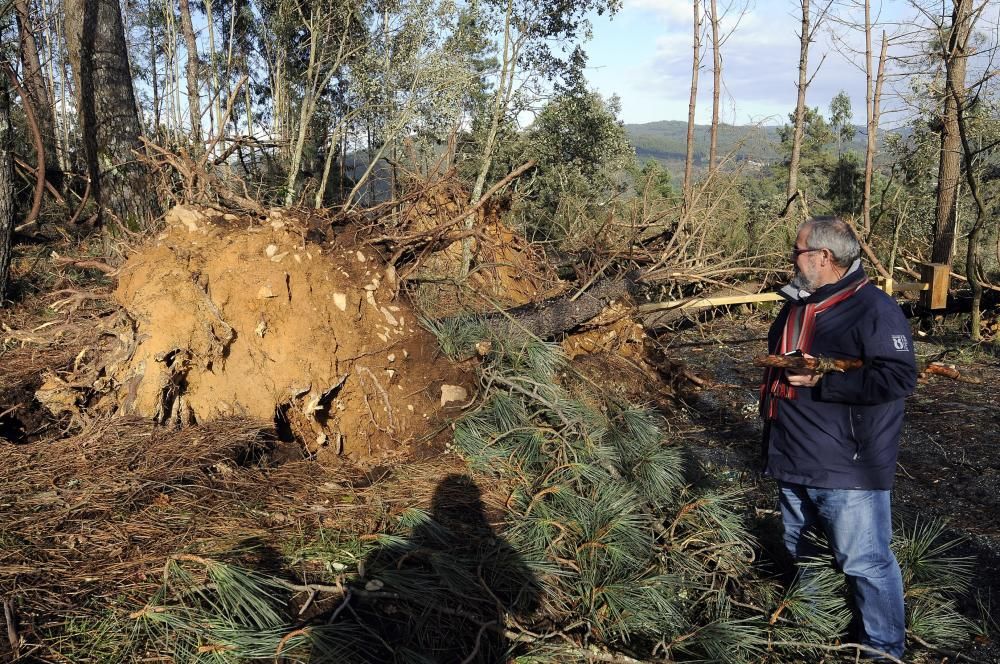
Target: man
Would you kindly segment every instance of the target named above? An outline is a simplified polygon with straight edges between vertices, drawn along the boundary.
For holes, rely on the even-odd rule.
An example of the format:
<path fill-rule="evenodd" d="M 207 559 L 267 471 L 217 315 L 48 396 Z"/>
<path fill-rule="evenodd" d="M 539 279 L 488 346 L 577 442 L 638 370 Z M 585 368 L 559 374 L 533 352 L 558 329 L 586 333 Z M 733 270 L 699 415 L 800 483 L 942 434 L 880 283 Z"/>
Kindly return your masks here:
<path fill-rule="evenodd" d="M 862 631 L 860 643 L 898 658 L 904 651 L 905 629 L 902 581 L 898 564 L 889 547 L 891 532 L 890 491 L 893 484 L 905 398 L 915 388 L 916 372 L 909 325 L 896 302 L 868 280 L 861 267 L 859 244 L 851 228 L 839 218 L 819 217 L 805 222 L 799 229 L 791 257 L 794 264 L 794 278 L 781 292 L 788 300 L 770 330 L 768 340 L 770 354 L 801 353 L 805 356 L 863 359 L 864 367 L 850 372 L 821 374 L 768 369 L 761 394 L 761 413 L 765 420 L 766 473 L 778 480 L 785 546 L 796 560 L 816 554 L 805 534 L 816 528 L 825 534 L 836 560 L 851 584 Z"/>

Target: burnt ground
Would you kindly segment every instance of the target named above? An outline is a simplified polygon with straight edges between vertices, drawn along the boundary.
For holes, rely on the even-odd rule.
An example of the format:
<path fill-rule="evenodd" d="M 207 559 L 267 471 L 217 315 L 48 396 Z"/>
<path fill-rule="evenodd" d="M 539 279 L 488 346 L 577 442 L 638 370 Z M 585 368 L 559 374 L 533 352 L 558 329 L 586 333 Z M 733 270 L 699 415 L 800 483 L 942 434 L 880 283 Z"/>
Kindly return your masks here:
<path fill-rule="evenodd" d="M 918 335 L 915 342 L 917 357 L 932 360 L 944 354 L 958 369 L 982 380 L 979 385 L 933 376 L 919 384 L 915 393 L 908 399 L 893 497 L 895 517 L 905 525 L 920 519 L 937 518 L 947 520 L 946 535 L 963 540 L 952 554 L 973 557 L 977 562 L 972 588 L 996 617 L 1000 599 L 1000 399 L 995 388 L 1000 382 L 1000 352 L 992 344 L 972 345 L 958 335 Z M 778 530 L 773 484 L 759 475 L 759 443 L 761 426 L 757 414 L 757 392 L 762 371 L 751 364 L 754 357 L 766 351 L 767 314 L 756 314 L 750 317 L 720 317 L 659 337 L 665 355 L 684 361 L 689 371 L 706 382 L 701 386 L 692 383 L 682 399 L 688 416 L 676 432 L 706 467 L 739 472 L 757 500 L 758 512 L 772 518 L 771 531 Z M 964 653 L 967 661 L 1000 662 L 1000 641 L 995 634 Z M 957 661 L 925 652 L 913 661 L 930 662 Z M 975 614 L 975 604 L 970 598 L 967 614 Z"/>

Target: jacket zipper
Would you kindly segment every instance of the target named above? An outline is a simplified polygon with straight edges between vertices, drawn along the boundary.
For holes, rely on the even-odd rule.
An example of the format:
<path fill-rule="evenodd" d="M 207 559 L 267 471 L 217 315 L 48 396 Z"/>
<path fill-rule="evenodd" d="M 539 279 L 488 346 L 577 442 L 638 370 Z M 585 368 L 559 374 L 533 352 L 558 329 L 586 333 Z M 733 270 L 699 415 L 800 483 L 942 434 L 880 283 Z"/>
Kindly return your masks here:
<path fill-rule="evenodd" d="M 854 412 L 853 407 L 849 406 L 849 419 L 851 434 L 855 444 L 855 452 L 853 457 L 853 461 L 858 461 L 860 454 L 861 442 L 856 433 L 854 423 Z"/>

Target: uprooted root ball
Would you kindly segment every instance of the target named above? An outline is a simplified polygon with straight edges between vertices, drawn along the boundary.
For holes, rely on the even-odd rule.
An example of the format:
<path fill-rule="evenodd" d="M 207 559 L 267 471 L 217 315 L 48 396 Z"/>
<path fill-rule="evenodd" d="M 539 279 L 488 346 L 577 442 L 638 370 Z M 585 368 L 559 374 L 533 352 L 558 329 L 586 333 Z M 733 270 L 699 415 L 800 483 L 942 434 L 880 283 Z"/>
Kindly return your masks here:
<path fill-rule="evenodd" d="M 262 224 L 211 210 L 178 206 L 167 215 L 166 231 L 131 257 L 120 273 L 115 298 L 125 313 L 108 333 L 118 337 L 117 347 L 89 366 L 88 380 L 49 377 L 38 397 L 56 409 L 70 410 L 84 402 L 99 412 L 148 417 L 159 423 L 181 425 L 235 416 L 271 420 L 303 442 L 311 453 L 345 454 L 353 458 L 393 456 L 430 432 L 434 415 L 442 409 L 442 386 L 462 381 L 461 371 L 436 354 L 436 342 L 418 323 L 415 313 L 397 293 L 393 275 L 368 248 L 347 246 L 335 240 L 324 246 L 305 239 L 304 227 L 292 218 L 276 211 Z M 91 392 L 87 398 L 67 397 L 67 390 L 78 393 L 82 385 Z"/>

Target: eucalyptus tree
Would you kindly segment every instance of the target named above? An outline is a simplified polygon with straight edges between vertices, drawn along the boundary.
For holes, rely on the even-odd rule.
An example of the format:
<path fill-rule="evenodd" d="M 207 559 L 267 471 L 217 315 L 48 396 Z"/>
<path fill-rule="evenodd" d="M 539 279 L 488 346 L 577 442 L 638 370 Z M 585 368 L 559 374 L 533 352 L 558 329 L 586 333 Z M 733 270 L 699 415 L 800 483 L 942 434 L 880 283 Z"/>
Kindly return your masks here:
<path fill-rule="evenodd" d="M 856 128 L 852 122 L 853 114 L 850 96 L 842 89 L 831 101 L 829 106 L 830 118 L 830 124 L 836 138 L 837 144 L 838 158 L 842 154 L 845 143 L 849 145 L 856 135 Z"/>
<path fill-rule="evenodd" d="M 186 48 L 186 68 L 187 100 L 190 122 L 190 139 L 197 154 L 203 149 L 202 140 L 202 116 L 200 98 L 200 68 L 197 41 L 193 24 L 189 0 L 178 0 L 179 4 L 181 26 Z"/>
<path fill-rule="evenodd" d="M 693 187 L 693 161 L 695 137 L 695 115 L 698 90 L 698 81 L 701 64 L 701 37 L 703 17 L 700 11 L 701 7 L 701 0 L 692 0 L 693 14 L 692 70 L 690 84 L 684 169 L 683 190 L 683 197 L 684 215 L 681 224 L 690 212 Z M 683 226 L 678 229 L 679 234 L 683 232 Z"/>
<path fill-rule="evenodd" d="M 371 10 L 358 2 L 340 2 L 336 0 L 308 0 L 304 2 L 292 2 L 290 11 L 297 16 L 298 31 L 290 36 L 290 61 L 299 63 L 293 88 L 288 89 L 297 96 L 298 112 L 288 166 L 284 202 L 287 207 L 295 201 L 297 184 L 307 137 L 319 104 L 333 79 L 340 75 L 348 61 L 370 47 L 365 15 Z"/>
<path fill-rule="evenodd" d="M 480 165 L 472 190 L 471 199 L 474 203 L 481 197 L 496 149 L 497 135 L 506 118 L 517 115 L 524 107 L 514 105 L 522 91 L 530 91 L 530 86 L 542 79 L 555 79 L 567 70 L 567 62 L 560 58 L 553 45 L 562 44 L 566 52 L 570 51 L 569 45 L 588 36 L 591 28 L 586 15 L 592 11 L 600 15 L 617 12 L 622 0 L 473 0 L 473 4 L 493 31 L 499 35 L 495 44 L 497 67 L 494 77 L 494 87 L 487 112 L 486 133 L 478 159 Z"/>
<path fill-rule="evenodd" d="M 366 156 L 369 164 L 343 203 L 350 206 L 378 163 L 389 152 L 392 171 L 399 162 L 397 148 L 402 141 L 412 148 L 415 142 L 443 143 L 479 82 L 475 50 L 469 48 L 467 13 L 452 0 L 418 0 L 405 3 L 388 3 L 389 7 L 382 6 L 372 31 L 377 38 L 352 67 L 352 84 L 358 92 L 363 109 L 360 114 L 371 136 Z M 390 177 L 390 192 L 394 187 L 394 178 Z M 409 149 L 411 162 L 415 150 Z"/>
<path fill-rule="evenodd" d="M 955 249 L 956 227 L 956 207 L 961 176 L 962 149 L 959 122 L 960 107 L 966 103 L 966 75 L 968 64 L 970 41 L 974 24 L 986 3 L 975 9 L 973 0 L 953 0 L 950 22 L 943 21 L 937 26 L 940 31 L 939 52 L 945 71 L 941 125 L 940 154 L 938 173 L 938 185 L 933 244 L 931 259 L 935 262 L 951 265 Z"/>

